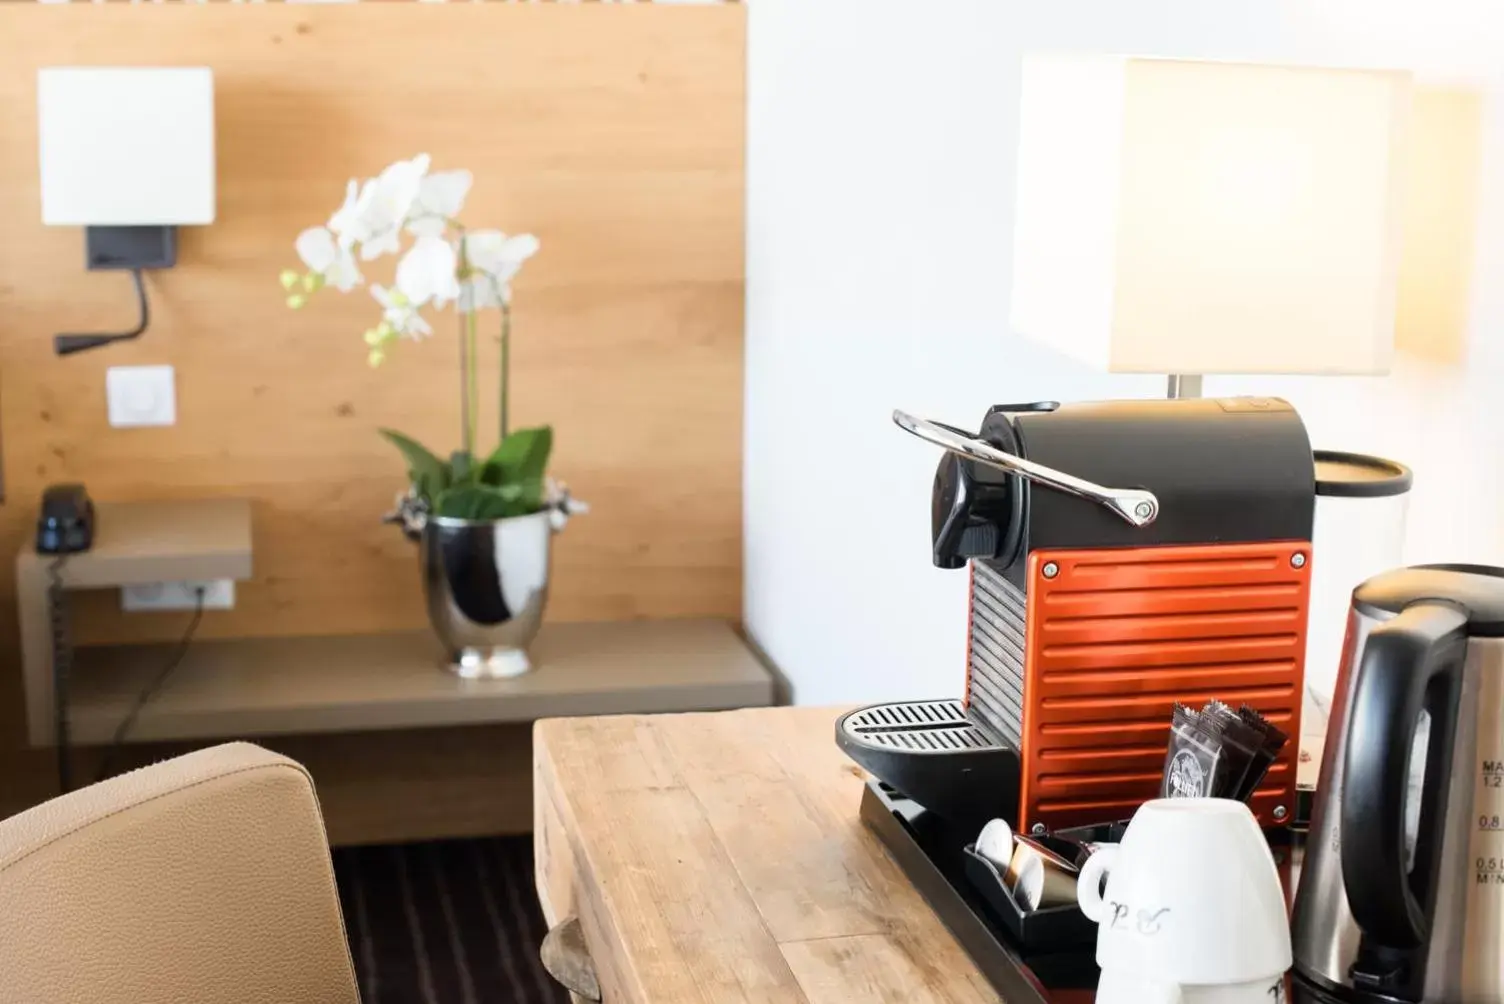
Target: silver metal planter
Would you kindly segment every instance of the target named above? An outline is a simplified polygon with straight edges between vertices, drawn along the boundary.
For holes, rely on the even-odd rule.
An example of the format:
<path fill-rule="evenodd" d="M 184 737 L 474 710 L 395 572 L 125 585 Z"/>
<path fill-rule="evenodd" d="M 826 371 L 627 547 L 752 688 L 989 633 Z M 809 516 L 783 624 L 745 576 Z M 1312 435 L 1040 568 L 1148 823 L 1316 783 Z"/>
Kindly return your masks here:
<path fill-rule="evenodd" d="M 430 623 L 449 653 L 448 669 L 465 678 L 509 678 L 532 670 L 526 650 L 541 626 L 549 585 L 551 539 L 573 515 L 588 511 L 588 506 L 572 498 L 563 487 L 550 483 L 549 503 L 538 513 L 499 520 L 472 520 L 432 516 L 413 492 L 399 498 L 396 510 L 384 519 L 401 525 L 406 536 L 419 543 L 425 596 Z"/>
<path fill-rule="evenodd" d="M 552 513 L 545 510 L 533 514 L 496 521 L 477 521 L 429 516 L 422 531 L 421 554 L 427 610 L 432 627 L 450 652 L 452 670 L 469 679 L 519 676 L 532 668 L 525 650 L 540 628 L 548 594 Z"/>

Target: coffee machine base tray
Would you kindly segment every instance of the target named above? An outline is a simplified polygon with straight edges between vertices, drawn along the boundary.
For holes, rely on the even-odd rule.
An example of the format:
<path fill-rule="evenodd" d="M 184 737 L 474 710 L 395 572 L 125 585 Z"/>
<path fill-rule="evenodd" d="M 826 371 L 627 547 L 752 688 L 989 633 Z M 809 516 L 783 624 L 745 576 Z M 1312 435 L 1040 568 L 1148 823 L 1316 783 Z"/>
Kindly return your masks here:
<path fill-rule="evenodd" d="M 1007 1004 L 1083 1004 L 1092 1000 L 1098 976 L 1092 950 L 1084 950 L 1041 954 L 1027 953 L 1011 939 L 1000 921 L 991 916 L 979 892 L 972 886 L 965 873 L 964 846 L 977 836 L 957 828 L 881 781 L 868 780 L 859 811 L 864 824 L 876 834 L 916 888 Z"/>
<path fill-rule="evenodd" d="M 860 708 L 839 717 L 834 734 L 838 747 L 873 776 L 956 824 L 966 824 L 978 831 L 991 818 L 1003 818 L 1016 827 L 1018 808 L 1019 756 L 1015 749 L 997 742 L 968 714 L 961 701 L 946 699 L 884 703 Z"/>

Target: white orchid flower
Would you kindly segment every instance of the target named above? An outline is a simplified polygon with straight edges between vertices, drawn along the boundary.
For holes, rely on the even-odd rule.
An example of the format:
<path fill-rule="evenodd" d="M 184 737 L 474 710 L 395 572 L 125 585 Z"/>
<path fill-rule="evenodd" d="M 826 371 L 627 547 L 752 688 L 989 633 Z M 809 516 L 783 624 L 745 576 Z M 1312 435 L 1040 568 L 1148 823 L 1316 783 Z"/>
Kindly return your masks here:
<path fill-rule="evenodd" d="M 347 292 L 362 283 L 364 279 L 349 248 L 340 245 L 331 230 L 325 227 L 313 227 L 302 232 L 296 239 L 295 248 L 301 260 L 311 272 L 322 276 L 324 282 L 335 287 L 341 292 Z"/>
<path fill-rule="evenodd" d="M 372 284 L 369 290 L 382 309 L 378 323 L 363 334 L 370 365 L 379 366 L 400 339 L 421 340 L 434 332 L 420 311 L 427 306 L 442 308 L 454 300 L 461 314 L 510 305 L 512 283 L 527 260 L 539 251 L 539 240 L 530 234 L 509 235 L 497 230 L 466 231 L 458 219 L 475 179 L 467 169 L 430 173 L 430 156 L 421 154 L 389 165 L 374 178 L 349 180 L 343 202 L 323 226 L 311 227 L 298 235 L 294 246 L 306 269 L 283 269 L 278 277 L 290 309 L 302 308 L 320 288 L 329 285 L 345 292 L 366 283 L 357 261 L 370 261 L 388 253 L 401 253 L 406 234 L 414 235 L 412 245 L 399 257 L 392 286 Z M 473 358 L 476 327 L 471 316 L 461 328 Z M 509 326 L 504 314 L 501 337 L 506 340 Z M 467 445 L 474 439 L 474 429 L 467 426 Z M 502 395 L 503 425 L 505 429 L 505 399 Z"/>
<path fill-rule="evenodd" d="M 421 340 L 432 334 L 432 329 L 422 317 L 409 299 L 398 289 L 389 290 L 379 284 L 373 284 L 370 288 L 373 296 L 383 308 L 383 323 L 399 335 L 415 341 Z"/>
<path fill-rule="evenodd" d="M 331 218 L 330 227 L 345 246 L 359 246 L 361 260 L 368 261 L 400 249 L 402 229 L 416 201 L 424 177 L 428 170 L 430 159 L 426 153 L 412 159 L 391 164 L 375 178 L 366 180 L 352 200 L 351 189 L 347 188 L 346 204 Z"/>
<path fill-rule="evenodd" d="M 358 212 L 360 189 L 360 183 L 354 179 L 347 181 L 346 195 L 343 205 L 332 214 L 326 226 L 336 237 L 341 247 L 348 248 L 353 247 L 363 236 L 360 230 L 360 218 Z"/>
<path fill-rule="evenodd" d="M 477 273 L 462 281 L 456 308 L 463 314 L 503 306 L 503 296 L 509 297 L 509 289 L 503 289 L 500 283 L 484 273 Z"/>
<path fill-rule="evenodd" d="M 455 170 L 430 174 L 423 178 L 407 224 L 408 231 L 419 236 L 442 236 L 449 222 L 458 217 L 473 182 L 473 176 L 469 170 Z"/>
<path fill-rule="evenodd" d="M 465 247 L 467 260 L 471 268 L 487 273 L 504 282 L 508 281 L 519 272 L 524 262 L 538 251 L 540 244 L 536 237 L 530 234 L 510 236 L 498 230 L 481 230 L 471 232 L 465 236 Z"/>
<path fill-rule="evenodd" d="M 398 264 L 395 276 L 397 288 L 415 308 L 430 304 L 441 308 L 449 301 L 458 298 L 460 290 L 456 274 L 457 262 L 455 248 L 440 236 L 425 236 L 417 239 Z"/>
<path fill-rule="evenodd" d="M 474 309 L 500 305 L 510 301 L 510 284 L 525 262 L 539 250 L 540 242 L 531 234 L 509 236 L 498 230 L 482 230 L 468 233 L 464 238 L 466 261 L 473 272 L 478 273 L 468 281 L 460 309 L 466 309 L 464 301 L 468 299 L 475 304 Z"/>

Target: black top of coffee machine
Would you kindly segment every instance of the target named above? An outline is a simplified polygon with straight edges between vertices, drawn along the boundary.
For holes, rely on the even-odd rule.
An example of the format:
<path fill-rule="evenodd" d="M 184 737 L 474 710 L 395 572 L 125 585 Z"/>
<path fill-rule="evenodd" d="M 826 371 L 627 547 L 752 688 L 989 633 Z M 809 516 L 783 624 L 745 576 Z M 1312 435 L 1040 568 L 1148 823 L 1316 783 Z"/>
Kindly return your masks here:
<path fill-rule="evenodd" d="M 1059 404 L 1051 402 L 992 406 L 977 436 L 1002 451 L 1094 483 L 1146 489 L 1158 501 L 1152 522 L 1137 526 L 1089 498 L 1056 491 L 1037 491 L 1026 479 L 947 451 L 940 459 L 932 499 L 933 560 L 941 568 L 962 568 L 970 558 L 990 558 L 1021 583 L 1028 551 L 1052 548 L 1101 548 L 1310 539 L 1313 517 L 1314 475 L 1309 440 L 1297 412 L 1287 403 L 1274 397 L 1195 400 L 1136 400 Z"/>

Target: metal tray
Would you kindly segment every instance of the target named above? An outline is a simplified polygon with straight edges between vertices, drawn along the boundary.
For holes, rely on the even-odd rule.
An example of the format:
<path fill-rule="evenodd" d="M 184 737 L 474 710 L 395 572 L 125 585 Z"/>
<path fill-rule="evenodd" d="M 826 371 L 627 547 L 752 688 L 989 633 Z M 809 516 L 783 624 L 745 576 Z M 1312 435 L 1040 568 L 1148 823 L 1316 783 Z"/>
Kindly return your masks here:
<path fill-rule="evenodd" d="M 950 828 L 944 821 L 882 782 L 869 780 L 859 809 L 863 822 L 879 837 L 918 891 L 1007 1004 L 1089 1004 L 1093 999 L 1098 973 L 1091 948 L 1039 953 L 1026 949 L 1011 938 L 1002 922 L 992 916 L 980 893 L 966 876 L 964 848 L 971 838 Z"/>

